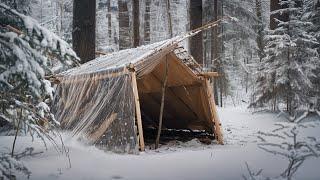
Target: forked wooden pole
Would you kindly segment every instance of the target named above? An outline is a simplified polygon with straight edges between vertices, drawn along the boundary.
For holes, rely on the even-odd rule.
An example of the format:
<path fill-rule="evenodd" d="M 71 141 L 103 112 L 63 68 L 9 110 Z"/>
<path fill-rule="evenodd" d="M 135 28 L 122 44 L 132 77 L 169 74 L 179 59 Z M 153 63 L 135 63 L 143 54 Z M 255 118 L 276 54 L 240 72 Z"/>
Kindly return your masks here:
<path fill-rule="evenodd" d="M 212 92 L 212 88 L 210 84 L 208 79 L 206 79 L 205 82 L 207 89 L 207 91 L 209 99 L 209 103 L 212 116 L 212 120 L 214 124 L 214 132 L 217 138 L 218 143 L 220 144 L 224 144 L 223 141 L 223 135 L 221 129 L 221 124 L 218 116 L 216 106 L 214 102 L 213 104 L 214 98 L 214 96 Z"/>
<path fill-rule="evenodd" d="M 159 123 L 158 128 L 157 135 L 155 143 L 155 149 L 157 149 L 159 145 L 160 138 L 162 126 L 163 116 L 164 103 L 165 91 L 167 82 L 168 70 L 168 59 L 166 55 L 166 64 L 165 68 L 164 81 L 162 85 L 162 91 L 161 104 L 160 108 Z"/>
<path fill-rule="evenodd" d="M 137 85 L 136 72 L 132 72 L 131 74 L 132 78 L 132 84 L 134 97 L 135 101 L 135 105 L 137 121 L 138 128 L 139 140 L 140 150 L 143 151 L 145 150 L 145 146 L 144 142 L 143 131 L 141 115 L 141 112 L 139 98 Z"/>

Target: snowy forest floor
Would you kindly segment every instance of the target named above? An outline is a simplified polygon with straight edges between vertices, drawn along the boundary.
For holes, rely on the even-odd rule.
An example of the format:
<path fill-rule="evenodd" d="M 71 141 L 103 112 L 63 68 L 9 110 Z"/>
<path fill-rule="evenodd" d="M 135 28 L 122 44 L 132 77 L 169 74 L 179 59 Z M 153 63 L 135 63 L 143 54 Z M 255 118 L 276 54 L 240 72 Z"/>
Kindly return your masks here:
<path fill-rule="evenodd" d="M 45 152 L 36 156 L 22 159 L 24 163 L 32 173 L 29 179 L 135 179 L 139 180 L 144 179 L 216 179 L 242 179 L 242 175 L 247 174 L 246 161 L 251 168 L 256 171 L 263 168 L 263 175 L 270 177 L 278 176 L 287 166 L 287 161 L 281 157 L 265 152 L 257 147 L 258 140 L 257 135 L 258 131 L 262 131 L 267 132 L 274 128 L 274 123 L 284 121 L 282 118 L 278 118 L 276 114 L 266 112 L 253 114 L 244 107 L 229 107 L 218 109 L 224 131 L 225 145 L 204 145 L 195 140 L 184 143 L 175 142 L 162 146 L 157 150 L 148 150 L 137 155 L 130 155 L 116 154 L 102 151 L 92 146 L 86 146 L 76 141 L 65 136 L 64 143 L 69 148 L 72 167 L 68 169 L 68 161 L 66 157 L 59 154 L 51 146 L 47 151 L 39 139 L 31 143 L 31 138 L 27 137 L 18 137 L 16 151 L 21 151 L 26 147 L 32 146 L 37 151 L 43 151 Z M 320 158 L 308 159 L 298 171 L 295 177 L 295 179 L 320 179 Z M 9 151 L 14 137 L 10 136 L 0 136 L 0 152 Z M 308 130 L 312 135 L 320 139 L 320 121 L 317 120 L 315 128 Z M 20 178 L 24 179 L 26 177 L 22 176 Z"/>

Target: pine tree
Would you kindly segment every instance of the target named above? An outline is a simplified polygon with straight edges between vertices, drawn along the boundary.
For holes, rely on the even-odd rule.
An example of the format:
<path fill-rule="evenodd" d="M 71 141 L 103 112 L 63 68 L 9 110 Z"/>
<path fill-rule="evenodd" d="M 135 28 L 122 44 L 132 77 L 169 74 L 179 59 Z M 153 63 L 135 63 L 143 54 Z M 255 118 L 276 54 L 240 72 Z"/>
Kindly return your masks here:
<path fill-rule="evenodd" d="M 318 43 L 314 46 L 317 50 L 319 56 L 320 54 L 320 0 L 305 0 L 305 2 L 308 7 L 303 10 L 305 10 L 304 14 L 306 19 L 313 23 L 313 27 L 312 25 L 308 32 L 312 34 L 317 40 Z M 314 86 L 314 91 L 315 89 L 313 96 L 316 97 L 320 97 L 320 84 L 319 80 L 320 76 L 320 66 L 317 66 L 315 71 L 314 72 L 317 76 L 312 79 Z M 319 110 L 320 110 L 320 102 L 319 98 L 315 98 L 315 108 Z"/>
<path fill-rule="evenodd" d="M 282 21 L 276 18 L 277 25 L 275 29 L 269 31 L 265 38 L 266 43 L 265 52 L 266 56 L 263 58 L 261 67 L 257 80 L 258 86 L 255 93 L 255 102 L 251 105 L 256 107 L 263 106 L 269 103 L 273 105 L 275 110 L 280 104 L 285 104 L 286 108 L 289 113 L 295 112 L 302 107 L 312 109 L 317 97 L 315 96 L 314 81 L 317 76 L 315 71 L 320 65 L 318 53 L 314 47 L 317 43 L 316 37 L 307 31 L 313 25 L 312 22 L 306 20 L 303 16 L 305 5 L 302 0 L 280 0 L 281 9 L 271 12 L 274 14 L 280 13 L 288 15 L 288 21 Z"/>
<path fill-rule="evenodd" d="M 0 120 L 18 127 L 26 127 L 27 132 L 38 135 L 43 139 L 49 136 L 46 130 L 60 123 L 55 120 L 53 115 L 50 111 L 48 104 L 53 97 L 53 89 L 49 81 L 44 77 L 60 71 L 61 71 L 73 66 L 78 63 L 78 59 L 75 53 L 67 43 L 48 30 L 40 26 L 37 21 L 16 11 L 5 5 L 0 3 L 0 95 Z"/>

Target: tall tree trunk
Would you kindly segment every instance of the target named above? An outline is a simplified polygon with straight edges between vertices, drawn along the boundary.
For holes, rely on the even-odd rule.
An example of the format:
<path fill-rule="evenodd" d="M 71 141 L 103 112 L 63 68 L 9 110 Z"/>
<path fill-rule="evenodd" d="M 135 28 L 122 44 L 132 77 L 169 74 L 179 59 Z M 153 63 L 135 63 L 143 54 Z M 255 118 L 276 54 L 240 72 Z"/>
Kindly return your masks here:
<path fill-rule="evenodd" d="M 130 24 L 129 20 L 128 1 L 124 0 L 118 0 L 119 16 L 119 48 L 120 50 L 125 49 L 132 47 L 132 42 L 130 34 L 131 34 Z"/>
<path fill-rule="evenodd" d="M 219 78 L 220 93 L 220 107 L 223 107 L 223 91 L 224 87 L 223 89 L 224 83 L 222 78 Z"/>
<path fill-rule="evenodd" d="M 112 0 L 109 0 L 105 3 L 107 3 L 107 12 L 106 16 L 108 25 L 107 28 L 108 26 L 108 38 L 110 42 L 112 35 L 112 30 L 111 15 L 111 6 L 110 1 Z"/>
<path fill-rule="evenodd" d="M 151 4 L 151 0 L 145 0 L 145 7 L 144 22 L 144 44 L 149 44 L 150 42 L 150 12 Z"/>
<path fill-rule="evenodd" d="M 256 14 L 259 22 L 258 23 L 258 27 L 257 32 L 259 33 L 257 33 L 258 35 L 256 39 L 258 48 L 258 54 L 260 62 L 262 61 L 263 55 L 264 44 L 263 41 L 263 30 L 264 26 L 263 28 L 262 10 L 261 6 L 262 4 L 261 0 L 256 0 Z"/>
<path fill-rule="evenodd" d="M 58 17 L 57 19 L 58 21 L 55 26 L 56 26 L 56 33 L 61 37 L 63 36 L 62 31 L 63 24 L 64 8 L 63 9 L 64 5 L 64 0 L 60 0 L 56 2 L 56 6 L 55 13 L 56 17 Z"/>
<path fill-rule="evenodd" d="M 139 29 L 140 27 L 139 12 L 139 0 L 133 0 L 133 33 L 134 31 L 133 36 L 134 36 L 133 39 L 133 46 L 136 47 L 140 45 L 140 33 Z"/>
<path fill-rule="evenodd" d="M 245 72 L 245 91 L 247 95 L 248 91 L 248 86 L 249 78 L 249 74 L 246 70 Z M 248 63 L 249 65 L 249 58 L 245 58 L 244 61 L 245 66 L 247 66 Z"/>
<path fill-rule="evenodd" d="M 168 22 L 169 35 L 171 39 L 173 37 L 173 33 L 172 22 L 172 18 L 170 10 L 171 10 L 170 5 L 170 0 L 167 0 L 166 3 L 166 7 Z"/>
<path fill-rule="evenodd" d="M 189 9 L 190 16 L 189 14 L 190 20 L 190 29 L 195 29 L 202 26 L 202 0 L 190 0 Z M 192 37 L 191 37 L 189 41 L 190 51 L 191 54 L 199 64 L 203 64 L 203 47 L 202 36 L 202 32 L 197 35 Z"/>
<path fill-rule="evenodd" d="M 224 51 L 223 36 L 222 37 L 218 39 L 219 47 L 219 55 L 218 53 L 219 61 L 219 71 L 218 71 L 221 75 L 219 79 L 221 85 L 220 90 L 220 107 L 224 106 L 223 105 L 223 91 L 226 96 L 227 92 L 227 81 L 225 73 L 223 69 L 222 56 Z M 218 1 L 217 8 L 218 13 L 218 17 L 223 17 L 224 15 L 224 8 L 223 1 Z M 223 24 L 221 24 L 221 28 L 219 29 L 219 33 L 224 34 L 224 28 Z"/>
<path fill-rule="evenodd" d="M 212 41 L 211 48 L 211 59 L 212 63 L 210 63 L 214 65 L 213 70 L 219 73 L 219 68 L 220 70 L 219 64 L 220 60 L 219 55 L 219 48 L 218 31 L 218 27 L 214 27 L 211 31 L 212 36 L 211 43 Z M 214 93 L 215 101 L 216 105 L 219 105 L 218 86 L 217 80 L 218 81 L 220 81 L 217 77 L 214 82 Z M 213 21 L 217 21 L 218 19 L 218 0 L 214 0 L 214 2 L 213 7 L 214 5 L 213 14 Z"/>
<path fill-rule="evenodd" d="M 95 18 L 96 14 L 96 0 L 74 0 L 73 3 L 73 29 L 72 36 L 73 48 L 77 54 L 81 59 L 81 63 L 84 63 L 89 61 L 95 58 L 95 26 L 96 22 Z"/>

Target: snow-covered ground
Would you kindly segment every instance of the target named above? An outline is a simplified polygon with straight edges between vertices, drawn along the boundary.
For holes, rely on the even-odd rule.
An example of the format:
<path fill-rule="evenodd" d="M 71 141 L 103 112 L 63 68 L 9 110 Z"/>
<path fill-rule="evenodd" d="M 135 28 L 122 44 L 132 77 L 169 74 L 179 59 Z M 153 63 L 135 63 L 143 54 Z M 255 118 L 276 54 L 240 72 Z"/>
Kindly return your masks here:
<path fill-rule="evenodd" d="M 23 159 L 24 164 L 30 169 L 32 173 L 30 179 L 121 179 L 199 179 L 242 179 L 242 175 L 248 173 L 244 162 L 247 162 L 252 169 L 256 170 L 263 169 L 263 175 L 271 177 L 277 176 L 284 170 L 287 165 L 287 161 L 281 157 L 267 153 L 257 147 L 257 131 L 269 131 L 274 128 L 273 123 L 284 120 L 271 113 L 257 113 L 253 114 L 244 108 L 237 107 L 219 108 L 219 114 L 224 130 L 225 145 L 204 145 L 195 140 L 185 143 L 174 143 L 164 146 L 157 150 L 147 150 L 137 155 L 123 155 L 104 152 L 92 146 L 87 146 L 65 136 L 64 144 L 69 148 L 72 168 L 68 168 L 68 159 L 49 147 L 47 151 L 40 141 L 35 141 L 31 143 L 35 150 L 45 152 L 36 156 Z M 320 179 L 320 158 L 307 160 L 297 172 L 296 179 L 312 179 L 316 180 Z M 0 152 L 9 151 L 13 137 L 8 137 L 0 136 Z M 19 151 L 30 145 L 31 138 L 27 137 L 18 137 L 16 150 Z M 309 131 L 320 138 L 320 124 L 318 120 L 317 126 Z M 27 178 L 21 175 L 21 179 Z"/>

